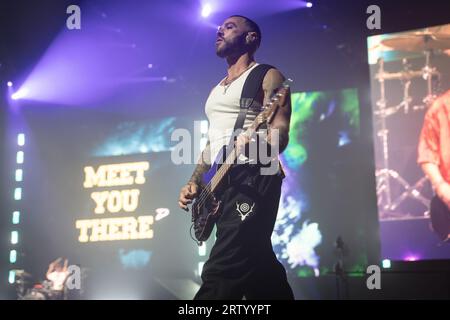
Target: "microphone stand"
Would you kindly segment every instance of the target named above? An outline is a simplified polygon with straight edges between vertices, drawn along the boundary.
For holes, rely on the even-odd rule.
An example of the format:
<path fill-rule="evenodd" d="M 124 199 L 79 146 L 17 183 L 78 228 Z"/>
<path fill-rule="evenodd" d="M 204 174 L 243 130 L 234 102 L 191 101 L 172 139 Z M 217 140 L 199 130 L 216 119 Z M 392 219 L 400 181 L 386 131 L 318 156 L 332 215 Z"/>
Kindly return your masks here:
<path fill-rule="evenodd" d="M 338 236 L 335 243 L 335 246 L 337 250 L 337 261 L 334 266 L 334 272 L 336 276 L 336 282 L 337 298 L 338 300 L 345 299 L 349 299 L 349 295 L 348 280 L 345 271 L 344 258 L 346 254 L 345 245 L 341 237 Z M 344 293 L 345 297 L 341 297 L 341 287 L 340 283 L 342 283 Z"/>

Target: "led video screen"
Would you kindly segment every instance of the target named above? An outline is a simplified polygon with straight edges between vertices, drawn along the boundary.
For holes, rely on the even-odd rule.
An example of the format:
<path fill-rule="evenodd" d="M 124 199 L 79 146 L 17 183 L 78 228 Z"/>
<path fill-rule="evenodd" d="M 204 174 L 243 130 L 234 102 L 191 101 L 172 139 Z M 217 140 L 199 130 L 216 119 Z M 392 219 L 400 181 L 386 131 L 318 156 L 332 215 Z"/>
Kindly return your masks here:
<path fill-rule="evenodd" d="M 368 50 L 370 67 L 374 136 L 378 207 L 381 234 L 382 256 L 387 259 L 397 260 L 448 259 L 450 255 L 450 249 L 444 241 L 450 233 L 450 217 L 448 205 L 442 204 L 442 211 L 435 205 L 441 203 L 441 196 L 436 195 L 436 185 L 433 186 L 423 168 L 425 164 L 434 164 L 444 179 L 449 179 L 445 173 L 448 166 L 448 151 L 444 145 L 445 137 L 445 119 L 434 121 L 448 106 L 445 101 L 450 85 L 450 53 L 446 47 L 445 40 L 450 31 L 450 25 L 443 25 L 397 33 L 368 37 Z"/>

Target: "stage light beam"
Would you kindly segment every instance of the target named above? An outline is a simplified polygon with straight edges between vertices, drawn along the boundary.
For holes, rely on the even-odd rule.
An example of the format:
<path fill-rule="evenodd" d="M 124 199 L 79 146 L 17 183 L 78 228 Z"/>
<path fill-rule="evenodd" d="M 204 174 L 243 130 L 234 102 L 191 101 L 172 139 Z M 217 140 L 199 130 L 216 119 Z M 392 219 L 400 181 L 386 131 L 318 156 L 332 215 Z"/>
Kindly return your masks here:
<path fill-rule="evenodd" d="M 210 4 L 208 3 L 207 3 L 203 5 L 201 13 L 202 17 L 205 18 L 209 17 L 212 11 L 212 8 Z"/>
<path fill-rule="evenodd" d="M 307 2 L 306 5 L 307 8 L 310 8 L 314 5 L 310 2 Z"/>
<path fill-rule="evenodd" d="M 8 87 L 12 87 L 13 85 L 14 84 L 10 81 L 8 81 L 7 84 Z"/>
<path fill-rule="evenodd" d="M 28 96 L 29 90 L 26 88 L 21 88 L 16 92 L 11 95 L 11 99 L 14 100 L 22 99 Z"/>

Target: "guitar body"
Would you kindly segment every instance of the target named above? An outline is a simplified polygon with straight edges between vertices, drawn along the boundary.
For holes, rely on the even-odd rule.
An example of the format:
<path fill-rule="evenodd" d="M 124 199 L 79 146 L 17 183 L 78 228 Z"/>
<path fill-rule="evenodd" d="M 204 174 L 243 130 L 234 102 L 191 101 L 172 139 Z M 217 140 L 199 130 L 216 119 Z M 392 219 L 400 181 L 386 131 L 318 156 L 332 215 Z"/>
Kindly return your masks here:
<path fill-rule="evenodd" d="M 209 237 L 213 229 L 214 225 L 218 218 L 220 214 L 221 202 L 217 200 L 216 194 L 210 193 L 209 195 L 201 199 L 199 198 L 194 200 L 191 210 L 192 210 L 192 218 L 195 236 L 198 241 L 206 241 Z M 207 172 L 203 174 L 202 179 L 203 186 L 207 186 L 211 181 L 215 174 L 216 174 L 219 167 L 218 161 L 216 160 L 211 167 Z"/>
<path fill-rule="evenodd" d="M 440 236 L 441 240 L 445 240 L 449 236 L 450 232 L 450 210 L 442 200 L 438 196 L 434 196 L 430 204 L 430 215 L 431 223 L 433 230 Z"/>

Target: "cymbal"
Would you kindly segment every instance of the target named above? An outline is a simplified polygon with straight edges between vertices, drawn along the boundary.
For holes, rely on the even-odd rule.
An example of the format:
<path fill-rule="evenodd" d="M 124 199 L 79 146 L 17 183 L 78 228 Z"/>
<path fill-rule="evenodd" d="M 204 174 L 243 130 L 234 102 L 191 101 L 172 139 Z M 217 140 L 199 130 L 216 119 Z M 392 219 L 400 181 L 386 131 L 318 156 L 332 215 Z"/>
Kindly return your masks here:
<path fill-rule="evenodd" d="M 15 273 L 17 277 L 32 277 L 32 275 L 27 272 L 23 270 L 15 270 Z"/>
<path fill-rule="evenodd" d="M 380 42 L 368 48 L 368 51 L 371 52 L 379 51 L 380 52 L 392 51 L 395 50 L 391 48 L 384 45 Z"/>
<path fill-rule="evenodd" d="M 446 33 L 433 33 L 429 31 L 423 32 L 418 32 L 403 36 L 382 40 L 381 43 L 386 46 L 395 50 L 406 51 L 422 51 L 434 49 L 444 50 L 450 48 L 450 35 Z"/>

